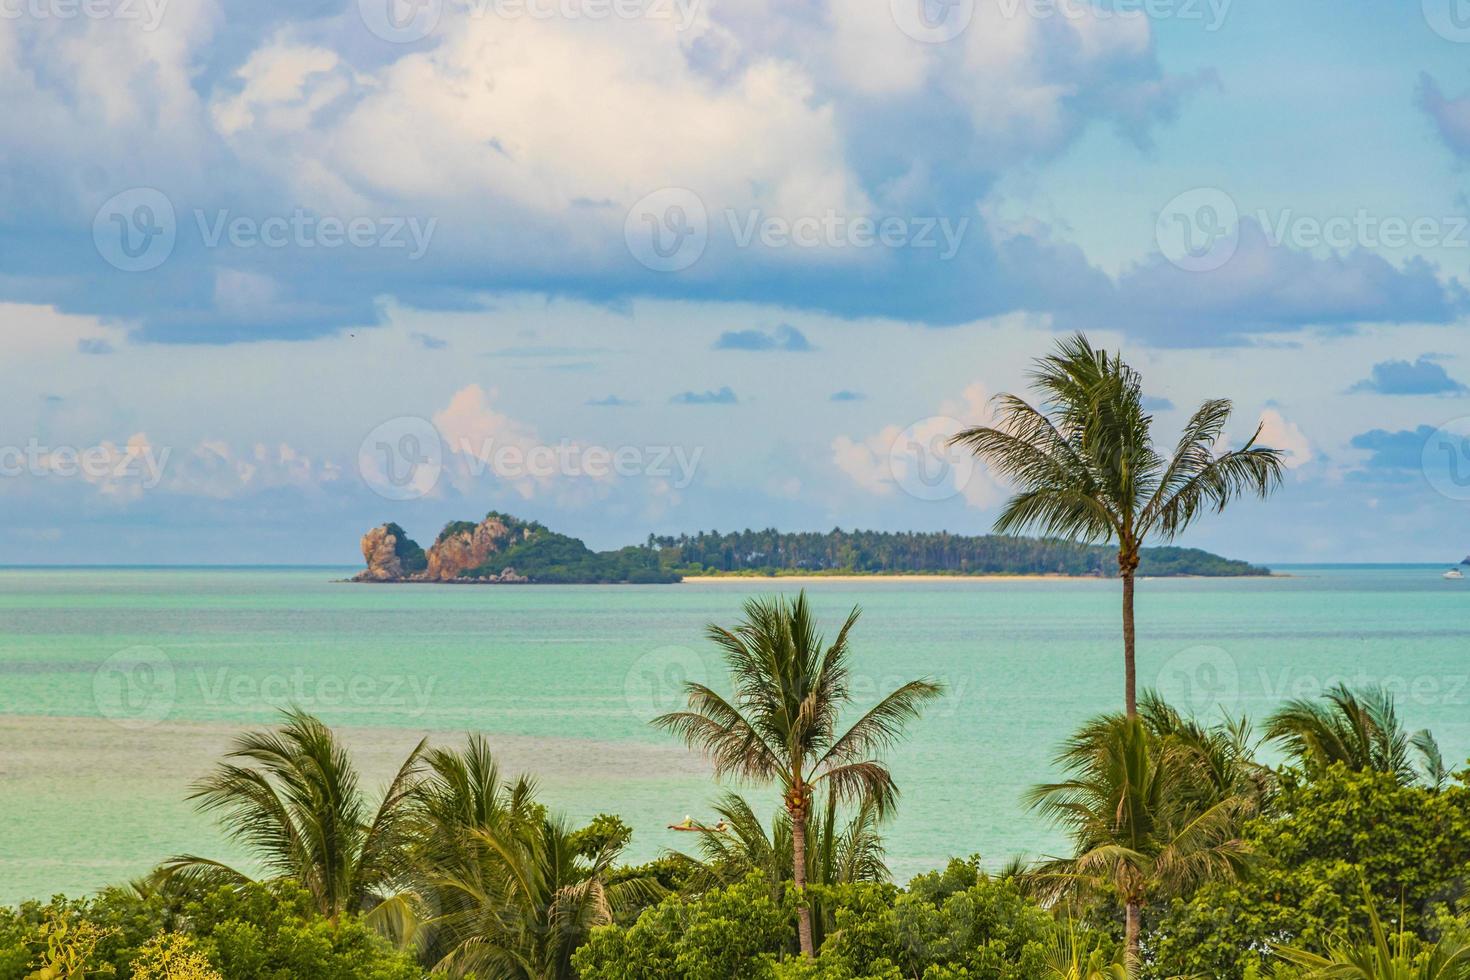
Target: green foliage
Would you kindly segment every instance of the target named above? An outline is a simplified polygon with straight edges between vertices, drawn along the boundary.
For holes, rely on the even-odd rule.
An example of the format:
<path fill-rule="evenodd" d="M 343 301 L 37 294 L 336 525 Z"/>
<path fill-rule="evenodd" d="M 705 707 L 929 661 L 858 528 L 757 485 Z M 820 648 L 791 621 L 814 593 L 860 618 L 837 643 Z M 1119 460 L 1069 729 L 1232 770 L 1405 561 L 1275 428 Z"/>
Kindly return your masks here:
<path fill-rule="evenodd" d="M 1299 699 L 1288 702 L 1271 715 L 1267 723 L 1267 736 L 1283 745 L 1293 763 L 1311 775 L 1339 763 L 1353 770 L 1373 770 L 1390 773 L 1405 784 L 1417 778 L 1410 757 L 1410 738 L 1399 723 L 1392 696 L 1383 687 L 1370 687 L 1358 693 L 1338 684 L 1319 699 Z M 1419 732 L 1414 742 L 1425 756 L 1438 756 L 1438 749 L 1427 732 Z"/>
<path fill-rule="evenodd" d="M 691 898 L 673 895 L 643 913 L 632 927 L 606 926 L 593 930 L 589 940 L 572 958 L 581 980 L 724 980 L 735 977 L 756 979 L 773 977 L 775 960 L 793 945 L 795 935 L 793 898 L 777 899 L 768 880 L 758 873 L 744 881 Z"/>
<path fill-rule="evenodd" d="M 384 528 L 395 537 L 395 554 L 399 561 L 403 574 L 411 574 L 424 570 L 427 566 L 427 557 L 423 548 L 415 541 L 407 536 L 406 532 L 397 523 L 388 523 Z"/>
<path fill-rule="evenodd" d="M 839 528 L 830 531 L 785 533 L 772 529 L 726 533 L 714 531 L 678 536 L 651 536 L 648 547 L 657 551 L 664 566 L 689 574 L 736 573 L 773 575 L 783 573 L 912 574 L 1056 574 L 1080 576 L 1116 576 L 1118 571 L 1115 551 L 1069 541 L 1001 535 L 969 536 L 940 532 L 911 532 L 845 531 Z M 1270 570 L 1195 549 L 1162 547 L 1142 549 L 1139 574 L 1157 576 L 1188 575 L 1211 576 L 1268 575 Z"/>
<path fill-rule="evenodd" d="M 410 789 L 424 743 L 414 749 L 375 806 L 359 792 L 360 775 L 343 746 L 326 724 L 296 708 L 283 712 L 283 723 L 276 729 L 243 733 L 214 773 L 198 782 L 191 797 L 202 811 L 220 814 L 229 837 L 251 849 L 267 870 L 266 879 L 295 881 L 311 892 L 321 915 L 364 911 L 392 893 L 408 828 Z M 189 854 L 168 859 L 156 873 L 156 881 L 165 888 L 243 884 L 252 880 L 249 875 L 216 861 Z"/>
<path fill-rule="evenodd" d="M 482 565 L 461 573 L 468 578 L 495 576 L 508 568 L 536 583 L 608 583 L 659 584 L 679 581 L 679 574 L 660 568 L 658 555 L 643 548 L 629 547 L 610 552 L 592 552 L 582 541 L 538 526 L 538 530 L 508 547 L 489 556 Z"/>
<path fill-rule="evenodd" d="M 777 898 L 768 878 L 758 872 L 741 882 L 692 898 L 671 897 L 645 913 L 632 928 L 599 928 L 574 959 L 583 980 L 723 980 L 729 976 L 794 980 L 899 980 L 906 977 L 1034 980 L 1045 975 L 1056 928 L 1050 915 L 1025 896 L 1015 881 L 987 876 L 973 858 L 915 878 L 905 891 L 887 883 L 867 882 L 813 887 L 814 895 L 834 911 L 835 925 L 814 961 L 793 955 L 794 895 Z"/>
<path fill-rule="evenodd" d="M 1369 927 L 1359 890 L 1360 875 L 1373 894 L 1402 902 L 1407 928 L 1426 936 L 1445 907 L 1456 908 L 1463 900 L 1470 871 L 1470 790 L 1459 784 L 1438 792 L 1422 786 L 1403 785 L 1392 772 L 1352 771 L 1339 762 L 1308 782 L 1288 781 L 1271 811 L 1247 824 L 1244 836 L 1260 859 L 1247 883 L 1217 883 L 1203 888 L 1192 899 L 1174 902 L 1155 929 L 1155 955 L 1160 968 L 1166 973 L 1196 973 L 1220 980 L 1240 980 L 1269 963 L 1268 943 L 1322 950 L 1334 936 L 1360 932 Z"/>
<path fill-rule="evenodd" d="M 306 976 L 318 980 L 411 980 L 421 975 L 411 958 L 395 951 L 357 916 L 343 916 L 334 922 L 317 914 L 315 896 L 292 883 L 280 882 L 272 884 L 250 884 L 240 888 L 219 888 L 186 906 L 184 915 L 195 941 L 226 980 L 292 980 Z"/>
<path fill-rule="evenodd" d="M 1362 895 L 1369 922 L 1367 936 L 1351 939 L 1336 939 L 1329 943 L 1325 955 L 1290 947 L 1277 947 L 1276 954 L 1287 962 L 1303 968 L 1305 980 L 1466 980 L 1470 977 L 1470 938 L 1462 924 L 1451 933 L 1433 942 L 1424 942 L 1409 931 L 1401 914 L 1398 927 L 1391 940 L 1384 927 L 1367 886 L 1362 884 Z"/>
<path fill-rule="evenodd" d="M 43 965 L 48 941 L 57 937 L 59 923 L 67 935 L 91 934 L 99 937 L 84 973 L 56 974 L 125 980 L 130 977 L 210 977 L 209 971 L 225 980 L 407 980 L 422 975 L 412 959 L 396 952 L 358 918 L 346 915 L 334 923 L 317 913 L 312 895 L 295 885 L 283 882 L 270 885 L 252 884 L 240 888 L 224 887 L 189 898 L 113 888 L 90 900 L 53 899 L 49 904 L 28 903 L 15 909 L 0 909 L 0 980 L 21 980 Z"/>

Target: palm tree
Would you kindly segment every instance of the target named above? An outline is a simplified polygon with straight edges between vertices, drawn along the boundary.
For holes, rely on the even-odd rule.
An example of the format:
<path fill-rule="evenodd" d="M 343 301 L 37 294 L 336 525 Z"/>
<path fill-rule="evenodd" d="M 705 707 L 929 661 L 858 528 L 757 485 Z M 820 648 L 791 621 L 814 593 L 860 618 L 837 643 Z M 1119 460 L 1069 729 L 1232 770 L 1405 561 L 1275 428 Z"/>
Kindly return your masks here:
<path fill-rule="evenodd" d="M 1266 730 L 1268 738 L 1281 744 L 1291 759 L 1313 779 L 1337 762 L 1352 771 L 1374 771 L 1392 774 L 1402 783 L 1409 784 L 1417 777 L 1410 756 L 1411 741 L 1399 722 L 1391 693 L 1381 687 L 1369 687 L 1356 693 L 1340 683 L 1327 691 L 1323 698 L 1290 700 L 1269 717 Z M 1433 767 L 1444 768 L 1435 743 L 1427 731 L 1416 734 L 1413 743 Z"/>
<path fill-rule="evenodd" d="M 359 773 L 331 730 L 316 718 L 298 709 L 289 709 L 278 729 L 243 733 L 214 774 L 198 782 L 191 796 L 201 811 L 221 814 L 227 837 L 253 851 L 268 880 L 295 880 L 311 894 L 320 913 L 334 921 L 343 913 L 369 911 L 395 892 L 402 878 L 408 835 L 408 803 L 424 745 L 421 741 L 409 755 L 375 807 L 359 792 Z M 170 858 L 155 872 L 161 885 L 237 885 L 252 881 L 250 876 L 226 864 L 192 855 Z"/>
<path fill-rule="evenodd" d="M 840 712 L 851 703 L 849 635 L 860 614 L 854 607 L 831 644 L 824 646 L 803 591 L 794 602 L 779 598 L 747 600 L 743 621 L 732 630 L 710 625 L 706 634 L 723 649 L 735 694 L 730 701 L 703 684 L 687 683 L 688 710 L 666 714 L 653 721 L 711 757 L 717 775 L 778 784 L 791 825 L 793 882 L 798 895 L 798 935 L 802 954 L 813 956 L 811 915 L 804 896 L 807 882 L 807 831 L 814 791 L 824 785 L 840 802 L 870 801 L 878 816 L 885 816 L 897 799 L 897 787 L 879 754 L 900 737 L 906 724 L 918 717 L 924 704 L 942 693 L 942 685 L 929 680 L 913 680 L 892 691 L 839 735 Z"/>
<path fill-rule="evenodd" d="M 1146 728 L 1157 739 L 1169 741 L 1185 760 L 1192 763 L 1197 777 L 1194 784 L 1199 794 L 1199 803 L 1210 804 L 1233 796 L 1250 801 L 1262 810 L 1277 790 L 1276 772 L 1256 760 L 1259 743 L 1247 718 L 1228 718 L 1207 727 L 1194 718 L 1183 716 L 1153 691 L 1146 689 L 1140 698 L 1140 716 Z"/>
<path fill-rule="evenodd" d="M 1237 876 L 1244 871 L 1250 848 L 1238 835 L 1239 822 L 1255 808 L 1251 798 L 1233 793 L 1222 796 L 1212 792 L 1194 750 L 1173 738 L 1155 736 L 1138 716 L 1108 715 L 1091 721 L 1067 744 L 1057 761 L 1070 778 L 1034 788 L 1027 796 L 1029 804 L 1068 831 L 1076 849 L 1074 857 L 1050 859 L 1031 872 L 1039 888 L 1052 900 L 1111 894 L 1126 909 L 1125 948 L 1128 973 L 1137 976 L 1142 910 L 1150 901 L 1186 895 L 1206 881 Z"/>
<path fill-rule="evenodd" d="M 674 852 L 673 857 L 691 870 L 686 889 L 695 892 L 732 885 L 758 870 L 775 886 L 777 899 L 785 882 L 794 880 L 791 818 L 783 806 L 774 818 L 769 833 L 747 800 L 735 793 L 726 793 L 714 807 L 723 827 L 701 828 L 697 840 L 700 857 Z M 834 885 L 861 882 L 877 882 L 889 880 L 876 802 L 861 800 L 848 819 L 842 820 L 835 794 L 827 792 L 824 806 L 808 813 L 806 881 L 808 885 Z M 824 935 L 836 925 L 831 911 L 813 897 L 813 946 L 820 949 Z"/>
<path fill-rule="evenodd" d="M 1422 943 L 1405 928 L 1402 914 L 1399 928 L 1391 942 L 1386 933 L 1365 882 L 1360 884 L 1370 923 L 1370 934 L 1366 941 L 1332 943 L 1324 956 L 1296 948 L 1280 946 L 1275 948 L 1277 955 L 1287 962 L 1307 969 L 1304 980 L 1470 980 L 1470 938 L 1462 934 L 1449 935 L 1432 944 Z"/>
<path fill-rule="evenodd" d="M 1152 418 L 1144 409 L 1140 375 L 1117 355 L 1095 349 L 1081 333 L 1059 342 L 1054 353 L 1039 360 L 1031 376 L 1042 401 L 1037 408 L 1012 393 L 999 395 L 996 425 L 968 428 L 952 438 L 951 443 L 968 447 L 999 474 L 1012 480 L 1019 488 L 993 525 L 999 534 L 1038 529 L 1044 535 L 1117 543 L 1119 572 L 1122 579 L 1126 709 L 1131 716 L 1136 710 L 1134 581 L 1142 546 L 1150 537 L 1172 540 L 1206 510 L 1222 511 L 1230 501 L 1249 491 L 1265 498 L 1281 481 L 1284 461 L 1281 451 L 1255 446 L 1261 427 L 1242 448 L 1217 455 L 1215 449 L 1233 410 L 1229 399 L 1206 400 L 1187 422 L 1171 457 L 1166 459 L 1153 447 Z"/>
<path fill-rule="evenodd" d="M 535 784 L 526 777 L 504 780 L 484 738 L 472 735 L 463 751 L 437 749 L 425 755 L 426 774 L 414 791 L 415 827 L 414 867 L 419 907 L 427 912 L 416 926 L 421 960 L 436 971 L 456 975 L 473 974 L 483 980 L 568 980 L 573 977 L 571 955 L 594 926 L 610 924 L 621 907 L 652 897 L 652 886 L 641 877 L 610 884 L 608 879 L 625 841 L 599 839 L 572 830 L 535 800 Z"/>

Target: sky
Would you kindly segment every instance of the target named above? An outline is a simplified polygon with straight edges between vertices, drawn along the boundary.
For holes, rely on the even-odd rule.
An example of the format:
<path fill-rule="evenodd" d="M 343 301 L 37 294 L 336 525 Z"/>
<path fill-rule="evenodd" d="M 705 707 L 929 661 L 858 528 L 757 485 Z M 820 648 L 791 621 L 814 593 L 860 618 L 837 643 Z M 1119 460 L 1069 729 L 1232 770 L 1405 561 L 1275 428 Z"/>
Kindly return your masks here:
<path fill-rule="evenodd" d="M 1244 501 L 1199 522 L 1179 542 L 1259 562 L 1457 561 L 1470 552 L 1470 16 L 1465 0 L 1370 4 L 1197 0 L 0 0 L 0 504 L 0 563 L 356 563 L 361 532 L 390 519 L 426 543 L 446 521 L 506 510 L 611 549 L 656 534 L 752 528 L 988 531 L 1008 492 L 1004 481 L 943 445 L 958 428 L 986 421 L 995 394 L 1026 391 L 1031 364 L 1060 337 L 1079 330 L 1140 369 L 1163 446 L 1204 398 L 1230 397 L 1236 408 L 1222 451 L 1252 436 L 1286 453 L 1287 481 L 1269 502 Z"/>

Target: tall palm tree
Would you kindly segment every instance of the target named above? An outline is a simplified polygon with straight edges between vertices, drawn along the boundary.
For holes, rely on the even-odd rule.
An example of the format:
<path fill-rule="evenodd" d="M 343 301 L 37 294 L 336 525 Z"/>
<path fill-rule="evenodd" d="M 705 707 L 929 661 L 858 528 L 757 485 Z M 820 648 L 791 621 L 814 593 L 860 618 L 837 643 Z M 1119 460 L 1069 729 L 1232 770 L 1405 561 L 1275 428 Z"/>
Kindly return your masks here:
<path fill-rule="evenodd" d="M 626 905 L 653 897 L 653 885 L 640 878 L 608 883 L 624 841 L 593 840 L 572 830 L 535 800 L 535 784 L 526 777 L 504 780 L 484 738 L 472 735 L 463 750 L 437 749 L 425 755 L 425 775 L 414 791 L 415 832 L 414 867 L 418 905 L 424 912 L 417 931 L 421 960 L 435 971 L 490 980 L 571 980 L 571 955 L 594 926 L 612 923 L 614 914 Z"/>
<path fill-rule="evenodd" d="M 1125 957 L 1129 975 L 1138 975 L 1142 908 L 1152 901 L 1185 895 L 1208 880 L 1233 877 L 1243 873 L 1250 851 L 1238 832 L 1240 821 L 1253 810 L 1253 800 L 1235 793 L 1218 797 L 1209 791 L 1195 753 L 1172 738 L 1155 736 L 1138 716 L 1111 715 L 1092 720 L 1069 742 L 1057 760 L 1069 779 L 1035 787 L 1027 796 L 1028 803 L 1066 830 L 1076 846 L 1074 857 L 1045 860 L 1031 872 L 1039 888 L 1052 900 L 1111 894 L 1125 908 Z"/>
<path fill-rule="evenodd" d="M 324 723 L 299 709 L 289 709 L 278 729 L 243 733 L 215 772 L 197 783 L 191 797 L 201 811 L 221 814 L 227 837 L 251 850 L 266 871 L 265 878 L 299 882 L 312 896 L 319 912 L 334 921 L 344 912 L 368 911 L 395 892 L 402 878 L 409 828 L 408 802 L 424 745 L 421 741 L 409 755 L 375 807 L 359 791 L 360 775 L 343 747 Z M 160 884 L 241 884 L 252 880 L 249 875 L 223 863 L 192 855 L 171 857 L 156 872 Z"/>
<path fill-rule="evenodd" d="M 688 710 L 663 715 L 653 722 L 711 757 L 717 775 L 779 785 L 792 830 L 793 882 L 798 895 L 798 936 L 803 955 L 813 956 L 811 913 L 804 896 L 807 883 L 807 829 L 815 789 L 824 785 L 840 802 L 870 801 L 879 816 L 885 815 L 896 800 L 897 788 L 880 754 L 901 736 L 907 723 L 918 717 L 924 704 L 942 693 L 942 684 L 928 680 L 912 680 L 886 695 L 845 731 L 839 730 L 839 715 L 852 702 L 849 635 L 860 614 L 854 607 L 832 643 L 825 647 L 803 590 L 796 600 L 754 598 L 745 603 L 743 621 L 733 629 L 710 625 L 706 634 L 723 650 L 735 695 L 730 701 L 703 684 L 687 683 Z"/>
<path fill-rule="evenodd" d="M 698 857 L 674 851 L 673 857 L 691 869 L 686 889 L 694 892 L 731 885 L 758 870 L 774 885 L 778 899 L 784 883 L 794 880 L 791 818 L 783 806 L 772 821 L 769 832 L 746 799 L 735 793 L 726 793 L 713 808 L 725 829 L 702 828 L 697 839 Z M 808 816 L 806 881 L 809 886 L 885 881 L 889 878 L 877 807 L 873 800 L 862 800 L 844 820 L 835 795 L 829 792 L 822 807 L 814 807 Z M 813 947 L 820 948 L 825 934 L 836 925 L 832 911 L 813 898 Z"/>
<path fill-rule="evenodd" d="M 1470 938 L 1463 934 L 1444 935 L 1433 944 L 1421 942 L 1407 930 L 1401 914 L 1399 928 L 1392 940 L 1386 934 L 1366 883 L 1360 883 L 1370 925 L 1369 935 L 1366 940 L 1334 942 L 1323 955 L 1292 947 L 1275 947 L 1275 953 L 1288 963 L 1308 969 L 1304 980 L 1470 980 Z"/>
<path fill-rule="evenodd" d="M 1039 360 L 1031 376 L 1041 401 L 1037 408 L 1012 393 L 998 396 L 996 424 L 963 429 L 950 442 L 970 449 L 1000 475 L 1013 481 L 1018 489 L 994 524 L 999 534 L 1038 529 L 1043 535 L 1117 544 L 1122 593 L 1126 709 L 1131 716 L 1136 710 L 1134 580 L 1142 546 L 1150 537 L 1171 540 L 1207 510 L 1222 511 L 1230 501 L 1249 491 L 1264 498 L 1282 481 L 1283 453 L 1255 445 L 1261 429 L 1241 448 L 1216 455 L 1215 449 L 1233 410 L 1229 399 L 1206 400 L 1187 422 L 1170 458 L 1154 449 L 1151 417 L 1144 409 L 1140 375 L 1117 355 L 1095 348 L 1080 334 L 1058 342 L 1055 352 Z"/>
<path fill-rule="evenodd" d="M 1354 771 L 1374 771 L 1392 774 L 1404 784 L 1412 782 L 1417 775 L 1410 757 L 1411 740 L 1399 722 L 1392 695 L 1382 687 L 1372 686 L 1356 692 L 1341 684 L 1330 689 L 1320 698 L 1290 700 L 1268 718 L 1266 730 L 1268 738 L 1281 744 L 1292 760 L 1313 778 L 1337 762 Z M 1438 748 L 1427 731 L 1415 734 L 1413 743 L 1434 767 Z"/>

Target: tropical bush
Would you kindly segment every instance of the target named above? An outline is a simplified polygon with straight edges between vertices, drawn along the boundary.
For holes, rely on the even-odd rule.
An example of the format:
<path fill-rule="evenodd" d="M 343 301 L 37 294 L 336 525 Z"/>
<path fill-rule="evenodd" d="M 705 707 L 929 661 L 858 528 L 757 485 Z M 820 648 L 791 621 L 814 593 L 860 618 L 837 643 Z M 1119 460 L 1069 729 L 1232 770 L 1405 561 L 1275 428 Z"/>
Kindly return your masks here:
<path fill-rule="evenodd" d="M 1288 780 L 1271 810 L 1247 824 L 1242 835 L 1258 857 L 1249 881 L 1209 884 L 1189 899 L 1175 901 L 1156 926 L 1157 960 L 1162 971 L 1200 974 L 1221 980 L 1239 980 L 1269 965 L 1271 943 L 1323 950 L 1335 936 L 1365 932 L 1369 926 L 1359 887 L 1360 877 L 1375 896 L 1402 908 L 1406 926 L 1417 933 L 1431 935 L 1442 910 L 1458 910 L 1470 886 L 1470 789 L 1458 784 L 1437 792 L 1423 785 L 1404 785 L 1394 772 L 1352 771 L 1339 761 L 1309 780 Z"/>

